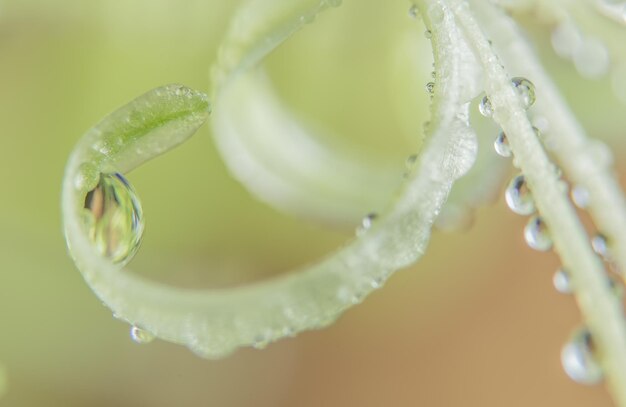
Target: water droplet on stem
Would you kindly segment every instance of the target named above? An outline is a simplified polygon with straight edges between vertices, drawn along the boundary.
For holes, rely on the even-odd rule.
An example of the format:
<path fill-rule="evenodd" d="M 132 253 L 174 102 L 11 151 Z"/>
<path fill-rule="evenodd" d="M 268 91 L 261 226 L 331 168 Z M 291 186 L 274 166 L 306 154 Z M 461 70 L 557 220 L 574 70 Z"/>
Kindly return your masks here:
<path fill-rule="evenodd" d="M 374 212 L 367 214 L 362 220 L 361 225 L 357 228 L 356 233 L 357 236 L 361 236 L 365 234 L 371 227 L 378 216 L 378 214 Z"/>
<path fill-rule="evenodd" d="M 578 207 L 582 209 L 587 208 L 589 204 L 590 197 L 589 196 L 589 192 L 584 186 L 577 185 L 572 188 L 571 193 L 571 198 L 574 204 Z"/>
<path fill-rule="evenodd" d="M 533 83 L 527 79 L 522 77 L 516 77 L 512 79 L 512 83 L 519 95 L 521 99 L 523 105 L 525 109 L 529 108 L 534 104 L 535 100 L 535 87 Z"/>
<path fill-rule="evenodd" d="M 594 346 L 591 334 L 587 328 L 583 327 L 574 332 L 572 336 L 562 349 L 561 354 L 561 361 L 566 374 L 573 380 L 579 383 L 590 385 L 599 383 L 603 377 L 603 371 L 594 354 Z"/>
<path fill-rule="evenodd" d="M 494 143 L 494 148 L 497 154 L 503 157 L 509 157 L 513 154 L 509 144 L 504 132 L 500 132 Z"/>
<path fill-rule="evenodd" d="M 88 237 L 100 254 L 116 263 L 125 264 L 130 261 L 138 249 L 142 238 L 144 227 L 143 213 L 139 199 L 129 182 L 119 173 L 101 174 L 100 179 L 96 187 L 87 193 L 85 197 L 84 206 L 86 213 L 85 219 Z"/>
<path fill-rule="evenodd" d="M 534 200 L 530 191 L 527 186 L 524 175 L 520 174 L 513 178 L 510 182 L 505 192 L 505 200 L 510 209 L 514 212 L 521 215 L 529 215 L 535 212 L 535 207 Z"/>
<path fill-rule="evenodd" d="M 493 114 L 493 108 L 490 99 L 486 96 L 484 96 L 479 104 L 478 109 L 479 107 L 479 112 L 485 117 L 490 118 Z"/>
<path fill-rule="evenodd" d="M 562 268 L 556 271 L 553 277 L 553 284 L 555 288 L 559 293 L 566 294 L 571 294 L 573 291 L 573 289 L 570 276 L 568 272 Z"/>
<path fill-rule="evenodd" d="M 529 220 L 524 230 L 524 235 L 526 242 L 530 248 L 540 251 L 547 251 L 551 249 L 553 243 L 548 228 L 540 216 L 532 216 Z"/>
<path fill-rule="evenodd" d="M 132 340 L 139 344 L 146 344 L 151 342 L 155 339 L 155 335 L 148 331 L 143 329 L 136 326 L 132 326 L 130 330 L 130 335 Z"/>

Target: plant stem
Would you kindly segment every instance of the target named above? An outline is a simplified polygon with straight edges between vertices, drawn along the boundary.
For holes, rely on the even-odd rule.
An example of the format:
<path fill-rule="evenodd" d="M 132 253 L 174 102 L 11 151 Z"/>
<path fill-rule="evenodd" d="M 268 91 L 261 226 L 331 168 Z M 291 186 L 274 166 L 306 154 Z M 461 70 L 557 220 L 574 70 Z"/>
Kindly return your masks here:
<path fill-rule="evenodd" d="M 522 38 L 512 21 L 493 6 L 481 5 L 481 24 L 489 26 L 488 31 L 495 33 L 493 40 L 501 54 L 509 64 L 530 78 L 537 88 L 536 92 L 538 96 L 536 107 L 550 124 L 549 135 L 550 143 L 556 146 L 552 152 L 573 184 L 585 188 L 590 196 L 588 209 L 596 226 L 608 239 L 611 257 L 619 267 L 622 277 L 626 278 L 623 273 L 626 269 L 626 201 L 610 164 L 610 157 L 604 156 L 607 152 L 602 143 L 587 137 L 584 130 L 566 104 L 555 86 L 541 66 L 530 47 Z"/>
<path fill-rule="evenodd" d="M 576 297 L 584 319 L 593 336 L 609 387 L 618 405 L 626 407 L 626 331 L 621 304 L 611 292 L 601 260 L 593 252 L 584 229 L 576 214 L 575 210 L 559 186 L 559 177 L 535 133 L 516 92 L 511 85 L 510 79 L 473 16 L 466 1 L 451 0 L 446 3 L 451 5 L 458 20 L 484 67 L 486 79 L 486 91 L 494 109 L 493 117 L 506 134 L 514 154 L 534 196 L 537 208 L 551 231 L 555 247 L 572 278 Z"/>

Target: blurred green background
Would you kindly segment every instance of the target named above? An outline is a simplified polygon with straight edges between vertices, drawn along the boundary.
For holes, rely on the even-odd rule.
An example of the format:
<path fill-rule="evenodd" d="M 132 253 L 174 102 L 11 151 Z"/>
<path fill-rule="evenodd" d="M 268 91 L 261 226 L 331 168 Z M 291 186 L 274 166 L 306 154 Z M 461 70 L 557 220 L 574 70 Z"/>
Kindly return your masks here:
<path fill-rule="evenodd" d="M 208 71 L 237 2 L 214 1 L 14 0 L 0 3 L 0 171 L 2 178 L 0 201 L 0 359 L 8 373 L 8 392 L 0 402 L 1 406 L 481 406 L 610 406 L 609 398 L 601 386 L 583 387 L 570 382 L 560 368 L 559 349 L 580 319 L 573 299 L 557 294 L 551 287 L 552 271 L 559 267 L 555 255 L 536 253 L 524 246 L 521 232 L 525 220 L 510 213 L 501 201 L 478 211 L 472 230 L 462 233 L 435 233 L 427 254 L 415 267 L 396 273 L 386 285 L 327 329 L 276 342 L 263 351 L 245 349 L 220 362 L 199 359 L 185 348 L 158 341 L 141 347 L 130 340 L 127 325 L 116 320 L 91 292 L 66 254 L 60 219 L 60 187 L 66 158 L 80 136 L 104 115 L 151 88 L 174 81 L 208 91 Z M 432 58 L 420 24 L 407 17 L 408 2 L 345 1 L 342 7 L 325 13 L 269 58 L 268 69 L 285 99 L 301 114 L 332 129 L 366 159 L 398 162 L 399 177 L 405 157 L 415 150 L 423 122 L 428 116 L 425 90 Z M 269 277 L 327 254 L 351 237 L 353 230 L 339 230 L 286 216 L 260 203 L 228 175 L 205 127 L 189 142 L 129 175 L 142 199 L 147 222 L 145 241 L 132 269 L 149 277 L 188 287 L 233 285 Z M 548 63 L 591 134 L 608 140 L 618 158 L 623 157 L 623 106 L 611 95 L 608 82 L 583 82 L 568 65 L 553 58 Z M 528 25 L 545 44 L 545 28 Z"/>

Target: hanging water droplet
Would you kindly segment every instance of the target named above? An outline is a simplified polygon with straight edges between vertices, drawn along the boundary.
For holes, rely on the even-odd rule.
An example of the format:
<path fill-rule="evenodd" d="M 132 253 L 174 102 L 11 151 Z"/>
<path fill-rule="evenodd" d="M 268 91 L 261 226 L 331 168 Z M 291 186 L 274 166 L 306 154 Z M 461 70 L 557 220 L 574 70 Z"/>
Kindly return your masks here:
<path fill-rule="evenodd" d="M 530 248 L 540 251 L 547 251 L 551 249 L 553 243 L 548 228 L 540 216 L 532 216 L 529 220 L 524 230 L 524 235 L 526 242 Z"/>
<path fill-rule="evenodd" d="M 254 339 L 252 346 L 257 349 L 264 349 L 269 343 L 269 335 L 265 334 L 258 334 Z"/>
<path fill-rule="evenodd" d="M 380 288 L 382 285 L 384 281 L 385 280 L 381 277 L 376 277 L 370 281 L 370 286 L 375 289 Z"/>
<path fill-rule="evenodd" d="M 418 11 L 417 5 L 414 4 L 410 6 L 410 7 L 408 10 L 408 14 L 410 18 L 416 19 L 417 18 L 419 14 L 419 9 Z"/>
<path fill-rule="evenodd" d="M 434 80 L 436 77 L 436 71 L 434 70 L 432 71 L 431 72 L 431 76 Z"/>
<path fill-rule="evenodd" d="M 526 110 L 534 104 L 535 100 L 535 87 L 533 83 L 527 79 L 522 77 L 516 77 L 512 79 L 512 83 L 519 95 Z"/>
<path fill-rule="evenodd" d="M 589 204 L 589 191 L 584 187 L 580 185 L 577 185 L 572 188 L 571 193 L 571 198 L 574 204 L 578 207 L 582 209 L 586 208 Z"/>
<path fill-rule="evenodd" d="M 367 214 L 362 220 L 361 225 L 357 228 L 356 233 L 357 236 L 361 236 L 365 234 L 371 227 L 378 216 L 377 213 L 372 212 L 372 213 Z"/>
<path fill-rule="evenodd" d="M 484 96 L 479 104 L 479 112 L 485 117 L 491 117 L 493 114 L 493 108 L 490 99 L 486 96 Z"/>
<path fill-rule="evenodd" d="M 428 82 L 425 87 L 427 92 L 432 95 L 433 94 L 434 94 L 435 87 L 435 83 L 433 82 Z"/>
<path fill-rule="evenodd" d="M 608 243 L 607 237 L 600 233 L 597 233 L 591 240 L 591 245 L 595 253 L 602 257 L 606 259 L 609 256 Z"/>
<path fill-rule="evenodd" d="M 125 264 L 131 260 L 139 247 L 142 238 L 144 227 L 143 213 L 139 199 L 132 187 L 124 177 L 118 173 L 111 174 L 101 174 L 97 186 L 86 194 L 84 205 L 86 212 L 85 220 L 87 228 L 87 233 L 90 239 L 100 254 L 117 263 Z"/>
<path fill-rule="evenodd" d="M 155 335 L 148 331 L 143 329 L 136 326 L 132 326 L 130 330 L 130 335 L 132 340 L 139 344 L 146 344 L 151 342 L 155 339 Z"/>
<path fill-rule="evenodd" d="M 494 143 L 494 148 L 497 154 L 503 157 L 511 157 L 512 153 L 508 140 L 504 132 L 500 132 Z"/>
<path fill-rule="evenodd" d="M 594 354 L 594 346 L 591 334 L 587 328 L 583 327 L 575 331 L 571 338 L 563 347 L 561 353 L 561 359 L 562 365 L 567 375 L 573 380 L 579 383 L 590 385 L 599 383 L 603 377 L 603 371 Z"/>
<path fill-rule="evenodd" d="M 527 186 L 527 184 L 524 175 L 520 174 L 513 178 L 510 182 L 505 192 L 505 199 L 508 206 L 515 213 L 522 215 L 529 215 L 535 212 L 535 204 L 531 193 Z"/>
<path fill-rule="evenodd" d="M 561 268 L 556 271 L 553 277 L 553 284 L 555 288 L 559 293 L 566 294 L 571 294 L 573 290 L 572 289 L 571 279 L 569 273 L 565 270 Z"/>
<path fill-rule="evenodd" d="M 427 39 L 431 39 L 432 37 L 432 32 L 428 29 L 424 31 L 424 37 Z"/>

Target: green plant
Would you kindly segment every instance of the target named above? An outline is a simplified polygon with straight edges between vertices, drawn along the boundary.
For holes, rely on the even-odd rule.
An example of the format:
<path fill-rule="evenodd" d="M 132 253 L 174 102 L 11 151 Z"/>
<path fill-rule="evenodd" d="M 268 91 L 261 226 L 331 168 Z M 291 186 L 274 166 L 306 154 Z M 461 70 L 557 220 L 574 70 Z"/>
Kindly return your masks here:
<path fill-rule="evenodd" d="M 332 256 L 315 265 L 280 278 L 247 287 L 219 290 L 184 290 L 150 282 L 123 269 L 139 245 L 143 221 L 140 202 L 129 183 L 120 175 L 184 141 L 208 118 L 209 106 L 206 95 L 175 84 L 155 89 L 107 117 L 86 134 L 70 157 L 63 187 L 63 210 L 68 243 L 75 261 L 91 288 L 118 316 L 133 325 L 133 338 L 144 342 L 156 337 L 187 346 L 202 357 L 221 357 L 241 346 L 263 347 L 271 341 L 309 329 L 323 327 L 384 282 L 392 272 L 417 260 L 425 250 L 432 226 L 439 216 L 450 216 L 450 207 L 465 210 L 477 201 L 474 184 L 483 184 L 496 165 L 485 159 L 477 160 L 478 172 L 468 173 L 477 159 L 477 137 L 470 116 L 473 101 L 483 92 L 480 109 L 503 129 L 498 145 L 501 155 L 512 155 L 522 175 L 509 186 L 509 205 L 519 213 L 532 216 L 525 232 L 530 246 L 542 250 L 556 249 L 566 271 L 559 276 L 570 280 L 586 326 L 563 352 L 567 370 L 577 380 L 594 383 L 604 374 L 617 403 L 626 406 L 626 336 L 622 306 L 611 287 L 601 258 L 594 251 L 566 192 L 561 172 L 579 189 L 589 195 L 589 212 L 606 239 L 595 240 L 622 270 L 626 265 L 626 203 L 610 170 L 610 155 L 603 144 L 587 138 L 514 24 L 496 5 L 482 1 L 437 0 L 416 2 L 409 13 L 422 15 L 432 43 L 435 62 L 435 81 L 426 87 L 432 94 L 431 117 L 419 155 L 413 157 L 405 182 L 390 211 L 366 216 L 357 238 Z M 382 170 L 352 163 L 339 152 L 321 149 L 303 151 L 299 160 L 271 160 L 274 154 L 284 158 L 291 135 L 299 134 L 304 145 L 309 136 L 273 97 L 258 64 L 270 52 L 329 6 L 338 6 L 340 2 L 327 0 L 276 1 L 247 1 L 236 16 L 213 71 L 213 129 L 222 153 L 242 182 L 264 200 L 285 210 L 318 218 L 330 215 L 344 221 L 361 212 L 363 202 L 376 208 L 377 194 L 370 193 L 386 186 L 388 178 L 382 177 L 374 186 L 360 181 L 346 186 L 348 180 L 373 180 Z M 526 110 L 536 101 L 533 115 L 540 115 L 550 123 L 550 133 L 540 138 Z M 337 176 L 327 169 L 342 166 Z M 462 189 L 469 178 L 473 188 Z"/>

